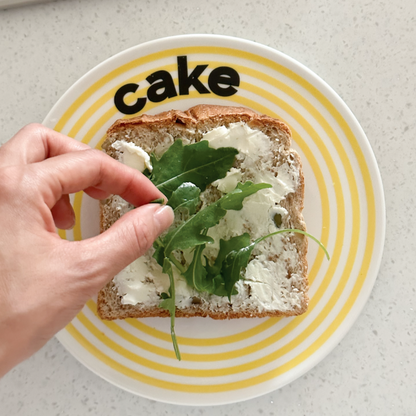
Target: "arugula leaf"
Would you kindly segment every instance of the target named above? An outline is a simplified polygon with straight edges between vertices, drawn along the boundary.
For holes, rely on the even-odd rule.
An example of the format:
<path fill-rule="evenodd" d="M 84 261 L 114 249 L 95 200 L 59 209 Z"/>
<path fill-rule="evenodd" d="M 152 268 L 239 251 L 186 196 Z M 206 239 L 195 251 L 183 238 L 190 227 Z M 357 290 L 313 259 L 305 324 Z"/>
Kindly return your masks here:
<path fill-rule="evenodd" d="M 165 198 L 160 198 L 153 200 L 148 203 L 163 204 L 165 200 L 163 199 Z"/>
<path fill-rule="evenodd" d="M 223 277 L 220 275 L 216 275 L 212 281 L 213 288 L 212 292 L 208 292 L 210 293 L 219 296 L 223 297 L 228 296 L 227 291 L 225 287 L 225 283 Z M 239 293 L 235 287 L 232 290 L 232 291 L 231 295 L 235 295 Z"/>
<path fill-rule="evenodd" d="M 183 146 L 182 140 L 176 140 L 162 156 L 158 160 L 155 155 L 151 155 L 151 161 L 153 168 L 150 178 L 154 185 L 169 199 L 174 191 L 182 184 L 186 182 L 193 182 L 201 191 L 205 190 L 207 185 L 218 179 L 225 177 L 228 170 L 232 167 L 235 157 L 238 153 L 237 149 L 230 147 L 223 147 L 216 149 L 209 147 L 208 141 L 203 141 L 189 145 Z"/>
<path fill-rule="evenodd" d="M 209 260 L 206 256 L 204 256 L 205 260 L 206 280 L 206 287 L 204 291 L 210 294 L 214 294 L 220 296 L 226 296 L 224 285 L 224 281 L 222 277 L 216 267 L 210 265 Z"/>
<path fill-rule="evenodd" d="M 165 252 L 167 256 L 174 250 L 182 250 L 196 246 L 201 244 L 212 243 L 213 239 L 206 235 L 201 234 L 202 230 L 210 228 L 218 224 L 221 218 L 225 216 L 227 210 L 238 210 L 242 209 L 242 203 L 244 199 L 262 189 L 271 187 L 271 185 L 264 183 L 254 184 L 248 181 L 243 184 L 239 183 L 235 189 L 210 205 L 206 207 L 175 228 L 169 231 L 163 240 L 165 247 Z"/>
<path fill-rule="evenodd" d="M 273 186 L 267 183 L 263 183 L 253 184 L 250 180 L 243 183 L 239 183 L 233 191 L 225 195 L 218 201 L 223 209 L 228 210 L 241 210 L 243 207 L 243 202 L 245 198 L 253 194 L 262 189 L 269 188 Z"/>
<path fill-rule="evenodd" d="M 238 185 L 234 190 L 217 201 L 203 209 L 175 228 L 169 231 L 163 239 L 158 239 L 154 246 L 155 250 L 154 257 L 165 268 L 166 258 L 176 265 L 190 286 L 201 292 L 206 292 L 222 296 L 235 293 L 234 284 L 228 288 L 219 272 L 223 261 L 232 247 L 239 249 L 250 241 L 248 236 L 236 237 L 230 241 L 221 243 L 223 247 L 220 257 L 207 279 L 208 272 L 202 263 L 202 253 L 206 243 L 214 242 L 212 238 L 207 235 L 207 230 L 217 224 L 226 213 L 228 209 L 237 210 L 242 209 L 242 203 L 245 198 L 262 189 L 270 187 L 270 185 L 265 183 L 257 184 L 247 182 Z M 183 266 L 178 263 L 172 254 L 173 250 L 182 250 L 196 246 L 193 259 L 187 270 L 183 271 Z M 178 190 L 174 204 L 180 201 L 180 193 L 192 194 L 194 191 L 191 185 L 187 190 Z"/>
<path fill-rule="evenodd" d="M 177 227 L 170 230 L 163 239 L 166 254 L 169 255 L 174 249 L 182 250 L 196 246 L 201 244 L 210 243 L 214 241 L 210 236 L 200 234 L 204 229 L 209 228 L 217 224 L 221 218 L 225 215 L 226 211 L 221 208 L 218 204 L 212 204 L 201 210 L 196 214 L 192 216 L 186 221 L 178 225 Z"/>
<path fill-rule="evenodd" d="M 220 248 L 216 259 L 214 264 L 210 270 L 211 273 L 214 273 L 215 276 L 220 274 L 223 263 L 228 254 L 232 251 L 238 250 L 247 246 L 250 244 L 250 236 L 247 232 L 239 236 L 232 237 L 228 240 L 220 239 Z"/>
<path fill-rule="evenodd" d="M 221 296 L 227 296 L 227 293 L 224 280 L 221 274 L 214 274 L 210 272 L 211 267 L 209 264 L 208 260 L 205 256 L 205 267 L 202 262 L 202 252 L 206 245 L 200 245 L 195 250 L 193 259 L 187 270 L 181 274 L 186 278 L 186 280 L 188 285 L 201 293 L 206 293 Z M 238 293 L 235 287 L 232 291 L 232 296 Z"/>
<path fill-rule="evenodd" d="M 231 251 L 225 258 L 221 272 L 222 277 L 223 276 L 225 288 L 229 300 L 231 300 L 231 296 L 236 282 L 241 278 L 241 270 L 247 266 L 251 254 L 257 242 L 252 243 L 239 249 Z"/>
<path fill-rule="evenodd" d="M 225 283 L 221 274 L 214 273 L 214 268 L 209 264 L 209 260 L 204 255 L 205 261 L 205 267 L 202 262 L 202 253 L 206 245 L 200 245 L 195 250 L 193 259 L 187 270 L 181 274 L 186 278 L 188 286 L 192 287 L 201 293 L 202 292 L 219 296 L 227 296 L 227 292 L 225 288 Z M 234 288 L 231 295 L 234 295 L 238 293 L 236 289 Z"/>
<path fill-rule="evenodd" d="M 172 194 L 168 202 L 168 204 L 175 210 L 182 208 L 187 209 L 190 215 L 194 214 L 196 211 L 196 209 L 200 202 L 200 194 L 201 190 L 197 186 L 190 182 L 185 182 L 178 187 Z"/>
<path fill-rule="evenodd" d="M 153 256 L 159 265 L 163 268 L 165 255 L 165 249 L 163 244 L 160 238 L 157 238 L 153 244 L 155 251 L 153 255 Z"/>
<path fill-rule="evenodd" d="M 213 280 L 213 289 L 211 293 L 212 294 L 223 297 L 227 296 L 227 293 L 225 287 L 224 281 L 221 275 L 217 275 Z M 234 289 L 233 293 L 234 295 L 238 293 L 236 289 Z"/>
<path fill-rule="evenodd" d="M 171 264 L 168 258 L 165 258 L 163 264 L 163 273 L 168 274 L 170 282 L 169 292 L 169 296 L 166 294 L 164 294 L 164 298 L 159 305 L 160 308 L 168 310 L 170 314 L 171 322 L 171 328 L 170 326 L 172 340 L 175 353 L 178 360 L 180 361 L 181 357 L 177 341 L 174 327 L 175 325 L 175 313 L 176 309 L 175 302 L 175 285 L 172 268 Z"/>
<path fill-rule="evenodd" d="M 197 247 L 194 251 L 193 259 L 187 270 L 183 274 L 189 286 L 195 288 L 197 291 L 202 292 L 206 291 L 211 292 L 212 290 L 209 283 L 206 279 L 208 273 L 206 269 L 202 263 L 202 252 L 205 247 L 205 243 Z"/>
<path fill-rule="evenodd" d="M 250 237 L 248 233 L 244 233 L 243 235 L 232 237 L 228 240 L 220 239 L 220 248 L 216 259 L 214 265 L 210 266 L 209 260 L 205 257 L 206 264 L 205 267 L 205 272 L 204 276 L 206 280 L 205 285 L 200 284 L 204 289 L 202 291 L 219 296 L 228 296 L 228 294 L 224 279 L 221 274 L 223 263 L 229 253 L 245 247 L 250 244 Z M 238 294 L 237 290 L 233 287 L 231 290 L 231 295 Z M 197 261 L 194 256 L 193 262 Z"/>
<path fill-rule="evenodd" d="M 260 242 L 272 236 L 284 233 L 289 233 L 291 232 L 305 235 L 315 241 L 324 251 L 328 260 L 331 258 L 324 245 L 317 239 L 310 234 L 302 230 L 296 229 L 282 229 L 257 239 L 253 242 L 239 248 L 232 250 L 226 255 L 221 268 L 221 275 L 224 280 L 225 287 L 229 300 L 231 297 L 235 284 L 240 278 L 241 274 L 241 270 L 247 266 L 251 254 L 255 246 Z"/>

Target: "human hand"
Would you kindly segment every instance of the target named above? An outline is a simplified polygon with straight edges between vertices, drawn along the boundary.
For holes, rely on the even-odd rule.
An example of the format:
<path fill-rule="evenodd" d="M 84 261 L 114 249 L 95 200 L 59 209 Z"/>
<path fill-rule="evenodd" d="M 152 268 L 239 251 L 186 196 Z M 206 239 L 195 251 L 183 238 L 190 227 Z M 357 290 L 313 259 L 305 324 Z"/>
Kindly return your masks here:
<path fill-rule="evenodd" d="M 170 207 L 147 203 L 163 196 L 151 182 L 139 172 L 121 164 L 103 153 L 40 125 L 33 124 L 23 128 L 8 142 L 0 148 L 0 368 L 0 376 L 42 347 L 52 336 L 72 320 L 88 299 L 97 292 L 117 273 L 149 249 L 153 242 L 173 221 L 173 214 Z M 96 199 L 104 199 L 110 194 L 117 194 L 137 207 L 125 215 L 103 234 L 86 240 L 73 242 L 63 240 L 56 234 L 56 227 L 66 229 L 74 226 L 75 218 L 68 195 L 81 190 Z"/>

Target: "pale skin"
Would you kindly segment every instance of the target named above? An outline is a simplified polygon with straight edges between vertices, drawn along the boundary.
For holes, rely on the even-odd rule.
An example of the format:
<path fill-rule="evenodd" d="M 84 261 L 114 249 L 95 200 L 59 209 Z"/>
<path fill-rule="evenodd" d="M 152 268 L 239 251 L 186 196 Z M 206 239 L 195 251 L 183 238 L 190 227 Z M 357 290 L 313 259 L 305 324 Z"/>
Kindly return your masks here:
<path fill-rule="evenodd" d="M 148 202 L 164 197 L 150 181 L 139 172 L 123 165 L 99 151 L 40 125 L 32 124 L 22 129 L 0 149 L 0 368 L 0 377 L 39 349 L 56 333 L 72 320 L 90 297 L 95 294 L 117 273 L 148 250 L 154 241 L 173 222 L 173 213 L 170 207 Z M 55 228 L 70 229 L 75 225 L 75 217 L 68 195 L 83 190 L 94 199 L 102 199 L 116 193 L 137 207 L 125 215 L 103 234 L 83 241 L 72 242 L 60 239 Z"/>

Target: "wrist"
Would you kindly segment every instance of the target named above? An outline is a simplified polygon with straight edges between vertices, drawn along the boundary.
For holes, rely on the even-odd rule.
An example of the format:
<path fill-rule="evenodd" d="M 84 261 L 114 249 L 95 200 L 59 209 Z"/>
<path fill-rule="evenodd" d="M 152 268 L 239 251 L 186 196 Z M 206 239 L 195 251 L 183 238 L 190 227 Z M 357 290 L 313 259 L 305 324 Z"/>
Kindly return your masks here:
<path fill-rule="evenodd" d="M 0 344 L 0 378 L 4 376 L 8 372 L 21 361 L 25 358 L 23 357 L 19 358 L 21 355 L 21 346 L 17 345 L 14 341 L 13 336 L 13 332 L 9 331 L 8 328 L 5 328 L 4 322 L 5 321 L 1 320 L 0 325 L 0 331 L 1 335 Z"/>
<path fill-rule="evenodd" d="M 28 346 L 30 343 L 30 335 L 22 336 L 25 331 L 23 330 L 22 323 L 26 320 L 22 317 L 19 318 L 19 314 L 15 314 L 12 308 L 6 304 L 5 300 L 0 296 L 0 360 L 0 378 L 8 372 L 15 366 L 28 357 L 30 354 L 27 353 Z"/>

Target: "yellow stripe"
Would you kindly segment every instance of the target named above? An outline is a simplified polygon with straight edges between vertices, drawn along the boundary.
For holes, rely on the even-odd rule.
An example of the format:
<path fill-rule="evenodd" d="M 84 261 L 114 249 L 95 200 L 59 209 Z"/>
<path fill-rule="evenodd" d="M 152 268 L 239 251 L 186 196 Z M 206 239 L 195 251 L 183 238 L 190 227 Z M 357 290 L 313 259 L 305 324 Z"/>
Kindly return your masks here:
<path fill-rule="evenodd" d="M 82 239 L 81 226 L 81 213 L 82 201 L 84 193 L 85 192 L 81 191 L 77 193 L 76 192 L 74 199 L 73 207 L 76 217 L 76 223 L 73 229 L 74 241 L 81 241 Z"/>
<path fill-rule="evenodd" d="M 194 338 L 179 336 L 177 336 L 179 345 L 196 346 L 218 346 L 241 341 L 255 336 L 276 325 L 278 318 L 269 319 L 257 326 L 248 330 L 232 335 L 213 338 Z M 171 336 L 165 332 L 157 330 L 145 324 L 141 320 L 131 319 L 127 319 L 126 322 L 133 327 L 140 331 L 157 339 L 169 342 L 171 341 Z"/>
<path fill-rule="evenodd" d="M 104 363 L 109 367 L 137 381 L 163 389 L 178 391 L 184 391 L 192 393 L 214 393 L 244 388 L 262 382 L 265 377 L 267 380 L 272 379 L 280 374 L 274 370 L 263 375 L 263 377 L 256 377 L 252 379 L 255 382 L 249 385 L 244 382 L 238 382 L 214 385 L 181 384 L 174 382 L 168 382 L 161 379 L 157 379 L 138 372 L 130 368 L 119 363 L 105 354 L 89 341 L 70 323 L 66 329 L 79 343 L 81 345 L 95 357 Z"/>
<path fill-rule="evenodd" d="M 58 235 L 62 238 L 60 239 L 66 239 L 66 231 L 61 229 L 57 229 L 57 231 Z"/>
<path fill-rule="evenodd" d="M 83 324 L 85 328 L 101 342 L 114 351 L 124 357 L 138 364 L 153 370 L 165 373 L 189 377 L 217 377 L 250 371 L 273 361 L 290 351 L 290 345 L 288 344 L 273 353 L 256 360 L 235 366 L 216 369 L 189 369 L 162 364 L 158 362 L 147 359 L 137 354 L 132 352 L 109 338 L 101 331 L 91 323 L 81 311 L 77 317 L 79 322 Z M 159 348 L 154 346 L 136 338 L 136 346 L 144 349 L 149 352 L 156 353 L 156 349 L 163 356 L 171 359 L 178 363 L 175 356 L 174 352 Z M 215 356 L 223 354 L 194 354 L 182 353 L 182 360 L 192 362 L 215 361 Z M 128 340 L 134 338 L 126 331 L 114 324 L 108 323 L 111 328 L 119 335 Z M 230 351 L 224 359 L 229 360 L 235 359 L 239 355 L 234 355 L 234 351 Z M 256 346 L 246 347 L 247 354 L 249 354 L 257 352 Z M 287 334 L 281 334 L 279 337 L 273 336 L 275 339 L 271 344 Z M 288 325 L 285 332 L 288 333 L 292 330 Z"/>

